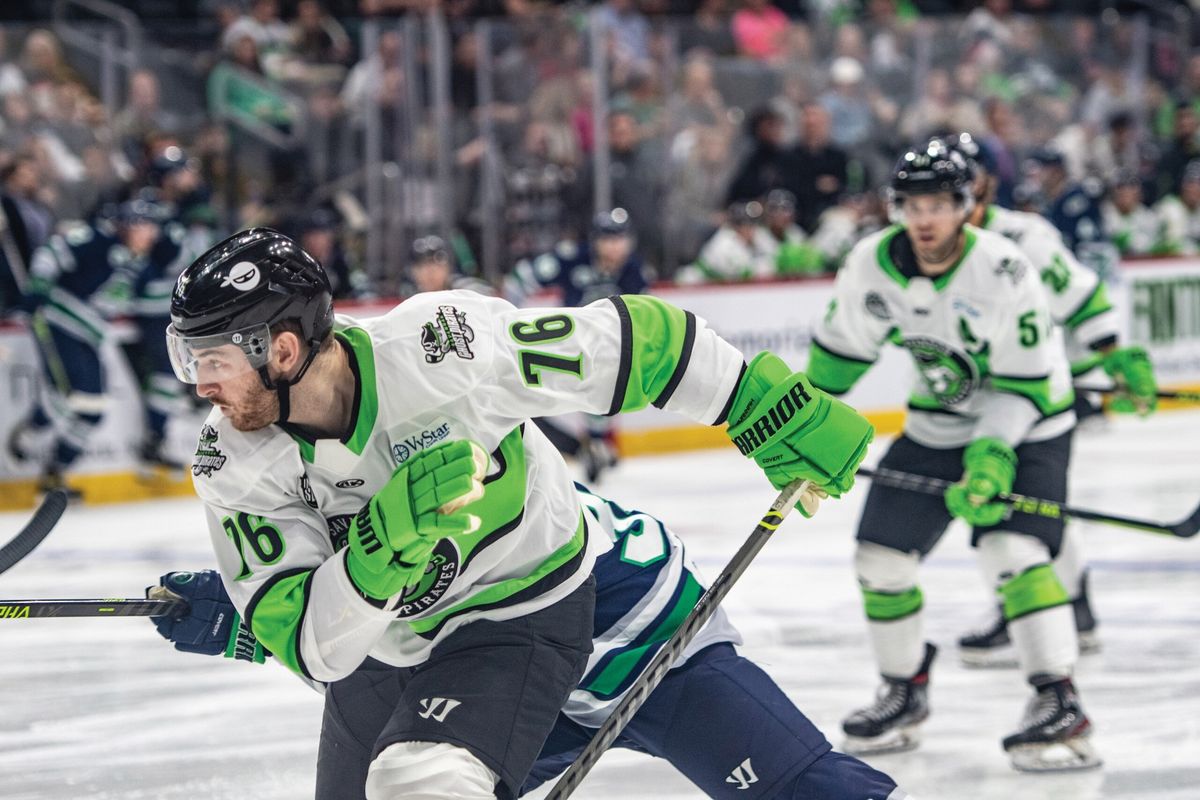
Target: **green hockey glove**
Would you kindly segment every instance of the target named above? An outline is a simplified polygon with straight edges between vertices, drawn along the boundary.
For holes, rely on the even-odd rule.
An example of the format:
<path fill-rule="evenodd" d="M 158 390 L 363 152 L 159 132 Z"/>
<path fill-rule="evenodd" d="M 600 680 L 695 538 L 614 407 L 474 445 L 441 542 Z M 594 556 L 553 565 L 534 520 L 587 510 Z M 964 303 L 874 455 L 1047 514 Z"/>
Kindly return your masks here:
<path fill-rule="evenodd" d="M 348 540 L 347 566 L 353 583 L 363 595 L 378 600 L 386 600 L 418 582 L 438 541 L 449 536 L 472 533 L 479 528 L 479 518 L 465 511 L 464 506 L 484 495 L 482 481 L 488 465 L 488 454 L 478 445 L 466 439 L 441 444 L 423 451 L 398 469 L 390 480 L 364 505 L 351 524 Z"/>
<path fill-rule="evenodd" d="M 1126 347 L 1112 349 L 1103 355 L 1102 365 L 1105 371 L 1115 382 L 1118 390 L 1108 406 L 1118 413 L 1136 413 L 1144 417 L 1153 412 L 1157 405 L 1157 387 L 1152 364 L 1146 351 L 1141 347 Z"/>
<path fill-rule="evenodd" d="M 815 388 L 802 373 L 795 373 L 776 355 L 765 351 L 758 354 L 749 365 L 737 388 L 730 412 L 728 434 L 743 455 L 753 458 L 776 488 L 781 489 L 795 479 L 807 479 L 822 493 L 837 497 L 849 490 L 853 484 L 855 471 L 865 454 L 874 432 L 870 423 L 846 404 Z M 816 505 L 801 504 L 800 511 L 810 517 Z"/>
<path fill-rule="evenodd" d="M 1008 514 L 1008 505 L 1001 502 L 991 502 L 999 495 L 1006 495 L 1011 492 L 1017 464 L 1017 457 L 1012 448 L 1000 439 L 988 437 L 975 440 L 965 450 L 963 459 L 964 471 L 962 479 L 948 488 L 944 496 L 947 509 L 955 516 L 961 518 L 972 526 L 986 526 L 999 524 Z"/>

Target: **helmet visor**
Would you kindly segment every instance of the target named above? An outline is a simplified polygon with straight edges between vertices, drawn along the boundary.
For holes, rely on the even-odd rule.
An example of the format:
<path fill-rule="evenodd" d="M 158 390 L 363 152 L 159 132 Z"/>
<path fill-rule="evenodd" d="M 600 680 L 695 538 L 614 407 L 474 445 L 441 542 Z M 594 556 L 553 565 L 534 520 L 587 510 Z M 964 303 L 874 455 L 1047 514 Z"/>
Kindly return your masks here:
<path fill-rule="evenodd" d="M 167 347 L 172 366 L 178 379 L 189 384 L 220 383 L 265 366 L 270 358 L 270 335 L 269 326 L 265 324 L 237 331 L 206 336 L 186 336 L 178 334 L 173 325 L 168 326 L 166 333 Z"/>

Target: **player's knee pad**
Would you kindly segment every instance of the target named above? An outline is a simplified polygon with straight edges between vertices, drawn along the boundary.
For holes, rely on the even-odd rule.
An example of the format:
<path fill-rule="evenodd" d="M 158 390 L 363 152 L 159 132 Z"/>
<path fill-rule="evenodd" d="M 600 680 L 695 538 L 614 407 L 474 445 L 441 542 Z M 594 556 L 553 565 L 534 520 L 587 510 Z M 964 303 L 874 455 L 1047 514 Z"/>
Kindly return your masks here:
<path fill-rule="evenodd" d="M 1045 544 L 1032 536 L 1001 531 L 987 534 L 979 540 L 977 549 L 984 572 L 993 582 L 1003 604 L 1005 619 L 1012 620 L 1040 610 L 1069 602 L 1068 596 L 1050 562 L 1050 554 Z"/>
<path fill-rule="evenodd" d="M 888 621 L 910 616 L 921 608 L 923 599 L 917 580 L 919 565 L 919 556 L 914 553 L 906 553 L 871 542 L 858 542 L 855 558 L 856 573 L 863 594 L 865 610 L 869 620 Z"/>
<path fill-rule="evenodd" d="M 493 800 L 498 776 L 469 751 L 464 748 L 446 743 L 407 741 L 389 745 L 370 763 L 366 784 L 366 800 L 484 800 Z"/>

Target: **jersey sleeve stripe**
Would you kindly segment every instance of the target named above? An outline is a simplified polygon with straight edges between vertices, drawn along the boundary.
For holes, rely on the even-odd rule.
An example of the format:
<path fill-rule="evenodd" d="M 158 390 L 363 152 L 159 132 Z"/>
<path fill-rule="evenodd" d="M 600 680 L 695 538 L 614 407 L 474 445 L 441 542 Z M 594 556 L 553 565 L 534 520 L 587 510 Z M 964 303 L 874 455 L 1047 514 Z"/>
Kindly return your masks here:
<path fill-rule="evenodd" d="M 247 626 L 262 643 L 282 662 L 292 670 L 311 680 L 313 676 L 309 673 L 300 650 L 300 642 L 309 599 L 314 572 L 312 568 L 297 568 L 282 571 L 272 576 L 257 590 L 247 605 L 245 617 Z"/>
<path fill-rule="evenodd" d="M 842 394 L 850 390 L 874 362 L 867 360 L 844 355 L 824 345 L 814 337 L 810 350 L 809 359 L 806 375 L 815 386 L 825 391 L 836 394 Z"/>
<path fill-rule="evenodd" d="M 740 384 L 747 370 L 747 364 L 743 362 L 740 369 L 738 377 L 734 384 L 733 390 L 730 393 L 728 398 L 716 420 L 712 423 L 714 426 L 724 424 L 727 420 L 730 411 L 737 393 L 737 388 Z"/>
<path fill-rule="evenodd" d="M 1106 286 L 1103 282 L 1099 282 L 1094 290 L 1067 318 L 1063 325 L 1070 330 L 1077 327 L 1088 320 L 1114 308 L 1108 298 Z"/>
<path fill-rule="evenodd" d="M 696 320 L 694 314 L 689 311 L 685 311 L 685 329 L 682 350 L 674 371 L 662 391 L 652 404 L 659 409 L 663 408 L 673 395 L 690 363 L 695 342 L 696 334 Z"/>
<path fill-rule="evenodd" d="M 619 360 L 618 372 L 615 383 L 613 399 L 607 412 L 609 416 L 615 415 L 620 412 L 624 404 L 627 385 L 631 368 L 633 341 L 632 322 L 629 311 L 624 300 L 619 296 L 613 296 L 608 298 L 615 306 L 620 323 L 621 349 Z"/>

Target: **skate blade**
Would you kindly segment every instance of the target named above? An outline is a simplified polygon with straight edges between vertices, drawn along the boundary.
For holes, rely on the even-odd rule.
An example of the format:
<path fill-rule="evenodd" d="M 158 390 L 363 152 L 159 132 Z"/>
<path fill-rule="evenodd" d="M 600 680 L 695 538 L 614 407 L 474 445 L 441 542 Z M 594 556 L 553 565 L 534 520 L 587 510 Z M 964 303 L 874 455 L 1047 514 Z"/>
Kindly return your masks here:
<path fill-rule="evenodd" d="M 1015 650 L 1010 644 L 1000 648 L 959 648 L 960 660 L 965 667 L 976 669 L 1006 669 L 1018 667 L 1018 662 Z"/>
<path fill-rule="evenodd" d="M 890 731 L 877 737 L 861 737 L 846 735 L 841 749 L 844 753 L 856 756 L 906 752 L 916 749 L 920 743 L 920 736 L 917 726 L 909 726 Z"/>
<path fill-rule="evenodd" d="M 1102 766 L 1103 762 L 1097 755 L 1089 742 L 1082 736 L 1060 742 L 1044 744 L 1019 745 L 1008 751 L 1013 768 L 1019 771 L 1035 773 L 1056 772 L 1070 772 L 1094 769 Z"/>

